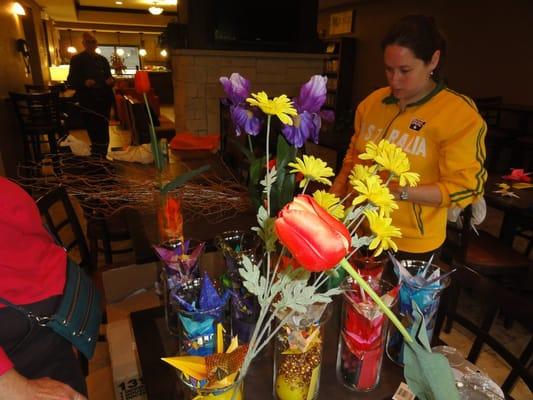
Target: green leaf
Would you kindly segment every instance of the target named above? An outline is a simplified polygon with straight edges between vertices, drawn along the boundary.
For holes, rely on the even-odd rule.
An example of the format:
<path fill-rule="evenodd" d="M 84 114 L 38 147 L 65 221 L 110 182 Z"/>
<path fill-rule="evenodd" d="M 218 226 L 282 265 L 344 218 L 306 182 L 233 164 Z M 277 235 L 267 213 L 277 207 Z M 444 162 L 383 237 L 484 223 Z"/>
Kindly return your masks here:
<path fill-rule="evenodd" d="M 243 153 L 250 163 L 251 165 L 256 159 L 256 158 L 254 154 L 244 145 L 238 140 L 232 137 L 231 137 L 227 139 L 233 144 Z"/>
<path fill-rule="evenodd" d="M 374 237 L 372 236 L 367 236 L 359 237 L 357 236 L 359 235 L 355 234 L 352 238 L 352 248 L 358 249 L 362 247 L 370 245 Z"/>
<path fill-rule="evenodd" d="M 173 180 L 168 183 L 161 188 L 161 193 L 165 194 L 181 186 L 194 177 L 210 169 L 210 165 L 205 165 L 201 167 L 191 171 L 185 173 L 177 177 Z"/>
<path fill-rule="evenodd" d="M 255 187 L 259 181 L 261 177 L 261 173 L 262 169 L 265 165 L 265 159 L 266 158 L 262 157 L 260 158 L 256 158 L 250 165 L 250 171 L 249 184 L 254 186 Z"/>
<path fill-rule="evenodd" d="M 264 242 L 266 251 L 271 252 L 275 251 L 275 244 L 277 240 L 277 237 L 274 231 L 274 227 L 275 219 L 268 216 L 266 209 L 261 205 L 258 210 L 257 219 L 259 227 L 253 227 L 252 230 L 256 231 L 258 235 Z"/>
<path fill-rule="evenodd" d="M 260 268 L 256 264 L 252 263 L 250 259 L 245 255 L 243 255 L 242 260 L 242 267 L 238 270 L 240 275 L 243 279 L 243 284 L 247 290 L 251 293 L 255 295 L 260 299 L 264 298 L 267 286 L 267 283 L 265 277 L 261 276 Z"/>

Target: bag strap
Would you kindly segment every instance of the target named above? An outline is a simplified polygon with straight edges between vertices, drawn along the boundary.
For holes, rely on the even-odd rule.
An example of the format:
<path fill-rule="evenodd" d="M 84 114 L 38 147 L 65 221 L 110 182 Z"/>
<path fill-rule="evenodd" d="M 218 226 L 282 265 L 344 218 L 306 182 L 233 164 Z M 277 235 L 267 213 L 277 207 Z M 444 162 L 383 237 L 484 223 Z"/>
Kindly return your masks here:
<path fill-rule="evenodd" d="M 35 322 L 41 326 L 46 326 L 47 324 L 52 318 L 47 316 L 44 317 L 33 314 L 32 312 L 20 306 L 15 304 L 4 298 L 0 297 L 0 303 L 2 303 L 8 307 L 17 311 L 22 314 L 30 320 Z"/>

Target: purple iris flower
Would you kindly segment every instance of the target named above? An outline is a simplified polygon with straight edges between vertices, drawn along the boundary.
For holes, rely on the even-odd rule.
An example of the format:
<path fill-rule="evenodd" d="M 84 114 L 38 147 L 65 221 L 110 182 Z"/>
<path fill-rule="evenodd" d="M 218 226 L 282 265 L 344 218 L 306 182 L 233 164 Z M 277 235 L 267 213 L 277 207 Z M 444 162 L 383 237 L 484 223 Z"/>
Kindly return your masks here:
<path fill-rule="evenodd" d="M 313 142 L 318 143 L 319 134 L 321 125 L 321 115 L 327 117 L 331 117 L 331 114 L 322 114 L 320 110 L 326 99 L 327 87 L 326 89 L 327 78 L 319 75 L 314 75 L 307 83 L 303 85 L 298 96 L 293 102 L 298 114 L 297 116 L 293 117 L 293 126 L 284 125 L 282 131 L 288 142 L 297 148 L 301 148 L 304 144 L 306 140 L 310 138 Z"/>
<path fill-rule="evenodd" d="M 243 131 L 248 134 L 254 136 L 258 135 L 261 129 L 261 119 L 255 115 L 252 111 L 241 106 L 230 105 L 230 114 L 233 122 L 235 126 L 237 137 Z"/>
<path fill-rule="evenodd" d="M 232 73 L 230 77 L 220 77 L 220 81 L 227 96 L 230 107 L 230 115 L 235 126 L 237 137 L 243 132 L 255 136 L 260 132 L 262 120 L 249 109 L 246 100 L 250 94 L 250 81 L 246 79 L 237 73 Z"/>
<path fill-rule="evenodd" d="M 225 77 L 220 77 L 219 79 L 229 99 L 233 105 L 238 105 L 245 102 L 246 98 L 248 98 L 250 94 L 250 81 L 246 79 L 237 73 L 232 73 L 229 78 Z"/>

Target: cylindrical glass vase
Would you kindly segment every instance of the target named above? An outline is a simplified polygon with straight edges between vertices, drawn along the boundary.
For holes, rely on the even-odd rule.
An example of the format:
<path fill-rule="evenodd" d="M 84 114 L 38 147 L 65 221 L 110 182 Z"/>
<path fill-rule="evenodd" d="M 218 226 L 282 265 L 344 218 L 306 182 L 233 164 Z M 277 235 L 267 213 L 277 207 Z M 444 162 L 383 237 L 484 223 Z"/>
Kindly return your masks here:
<path fill-rule="evenodd" d="M 171 291 L 171 301 L 177 312 L 178 322 L 179 353 L 183 355 L 202 356 L 207 356 L 215 353 L 218 337 L 221 334 L 225 349 L 229 344 L 229 336 L 222 332 L 230 332 L 230 328 L 227 317 L 227 302 L 219 306 L 213 308 L 200 311 L 187 311 L 180 303 L 176 301 L 177 296 L 185 300 L 191 305 L 194 301 L 198 306 L 199 302 L 200 290 L 203 278 L 199 278 Z M 220 323 L 222 329 L 218 328 Z"/>
<path fill-rule="evenodd" d="M 215 238 L 216 246 L 222 253 L 225 259 L 226 271 L 225 275 L 228 283 L 232 290 L 231 307 L 231 331 L 233 336 L 237 336 L 240 343 L 249 343 L 255 325 L 259 310 L 257 299 L 245 289 L 242 283 L 242 278 L 238 270 L 242 265 L 242 260 L 245 255 L 254 263 L 258 263 L 261 255 L 261 239 L 254 232 L 235 230 L 223 232 Z"/>
<path fill-rule="evenodd" d="M 388 257 L 381 257 L 377 258 L 370 254 L 366 254 L 361 252 L 357 252 L 349 260 L 352 265 L 357 269 L 361 276 L 379 280 L 381 280 L 384 269 L 388 262 Z"/>
<path fill-rule="evenodd" d="M 166 246 L 157 247 L 156 252 L 159 256 L 163 264 L 160 273 L 161 289 L 163 296 L 165 311 L 165 318 L 169 333 L 177 336 L 179 333 L 179 323 L 178 318 L 179 306 L 175 302 L 171 301 L 171 290 L 176 290 L 194 280 L 199 278 L 199 261 L 205 249 L 205 243 L 197 240 L 187 240 L 183 241 L 178 241 L 171 244 L 167 242 Z"/>
<path fill-rule="evenodd" d="M 322 303 L 308 307 L 308 313 L 296 315 L 281 328 L 276 337 L 274 351 L 274 398 L 278 400 L 297 400 L 302 399 L 311 400 L 318 399 L 324 338 L 324 327 L 329 315 L 329 309 L 325 308 Z"/>
<path fill-rule="evenodd" d="M 423 314 L 429 342 L 431 342 L 441 296 L 444 290 L 450 285 L 450 278 L 446 278 L 424 287 L 418 280 L 414 279 L 408 280 L 403 278 L 400 286 L 399 305 L 399 318 L 403 325 L 409 330 L 414 322 L 412 318 L 412 302 L 414 301 L 420 309 Z M 403 366 L 403 348 L 404 342 L 403 337 L 393 325 L 388 334 L 386 351 L 390 359 L 396 363 Z M 427 265 L 427 261 L 415 260 L 402 260 L 401 263 L 409 272 L 413 277 L 421 274 L 424 269 Z M 429 277 L 423 281 L 428 281 L 439 274 L 443 275 L 446 271 L 441 270 L 436 264 L 431 264 L 426 272 L 425 276 Z"/>
<path fill-rule="evenodd" d="M 337 356 L 336 371 L 338 381 L 347 389 L 360 392 L 372 391 L 379 383 L 389 321 L 372 299 L 362 291 L 362 289 L 349 278 L 342 285 L 344 290 L 341 320 L 341 326 Z M 386 281 L 374 279 L 367 277 L 367 281 L 376 292 L 389 306 L 393 306 L 397 300 L 398 289 Z"/>
<path fill-rule="evenodd" d="M 234 383 L 226 387 L 216 388 L 200 388 L 195 386 L 184 374 L 180 374 L 180 379 L 183 385 L 184 391 L 184 395 L 183 400 L 208 400 L 206 399 L 215 400 L 244 400 L 244 386 L 243 381 L 238 383 Z"/>

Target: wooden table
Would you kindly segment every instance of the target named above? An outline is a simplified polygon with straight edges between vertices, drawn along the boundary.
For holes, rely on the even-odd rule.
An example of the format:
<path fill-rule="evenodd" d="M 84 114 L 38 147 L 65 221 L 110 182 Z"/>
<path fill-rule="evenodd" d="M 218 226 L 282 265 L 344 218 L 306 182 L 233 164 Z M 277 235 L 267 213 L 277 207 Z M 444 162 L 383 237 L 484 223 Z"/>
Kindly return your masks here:
<path fill-rule="evenodd" d="M 216 235 L 229 230 L 249 230 L 251 226 L 256 225 L 256 215 L 255 210 L 250 209 L 222 220 L 214 222 L 210 218 L 200 215 L 192 215 L 184 208 L 184 237 L 209 241 L 208 245 L 212 250 L 213 246 L 212 240 Z M 137 263 L 144 263 L 156 260 L 152 246 L 157 240 L 157 219 L 155 215 L 155 209 L 147 212 L 140 212 L 134 209 L 125 210 L 126 219 Z M 210 165 L 210 169 L 203 174 L 207 176 L 214 175 L 221 177 L 230 178 L 231 174 L 221 159 L 219 155 L 206 151 L 173 151 L 173 155 L 181 161 L 169 165 L 169 176 L 177 176 L 191 169 L 195 169 L 205 165 Z M 131 177 L 135 176 L 146 177 L 147 173 L 154 173 L 153 166 L 137 165 L 127 167 L 127 174 Z"/>
<path fill-rule="evenodd" d="M 149 400 L 177 400 L 183 398 L 182 389 L 175 369 L 169 365 L 161 361 L 160 357 L 176 355 L 178 347 L 177 339 L 169 334 L 166 328 L 163 307 L 159 307 L 132 313 L 131 318 L 143 379 Z M 348 399 L 373 400 L 390 399 L 403 379 L 403 369 L 392 362 L 384 354 L 380 383 L 376 389 L 367 393 L 356 393 L 348 390 L 338 383 L 336 377 L 336 364 L 339 323 L 340 306 L 336 303 L 331 317 L 326 326 L 325 341 L 320 386 L 319 399 Z M 272 345 L 264 356 L 255 360 L 245 380 L 245 399 L 262 400 L 272 399 L 273 364 L 272 355 Z"/>
<path fill-rule="evenodd" d="M 519 190 L 515 189 L 509 189 L 519 196 L 519 198 L 504 196 L 498 193 L 494 193 L 495 190 L 499 190 L 498 184 L 503 182 L 511 184 L 509 181 L 505 181 L 500 175 L 494 175 L 488 177 L 485 187 L 485 191 L 484 195 L 487 205 L 500 210 L 504 212 L 504 217 L 499 237 L 505 244 L 512 245 L 517 227 L 526 224 L 531 224 L 533 220 L 533 188 L 523 189 Z"/>

